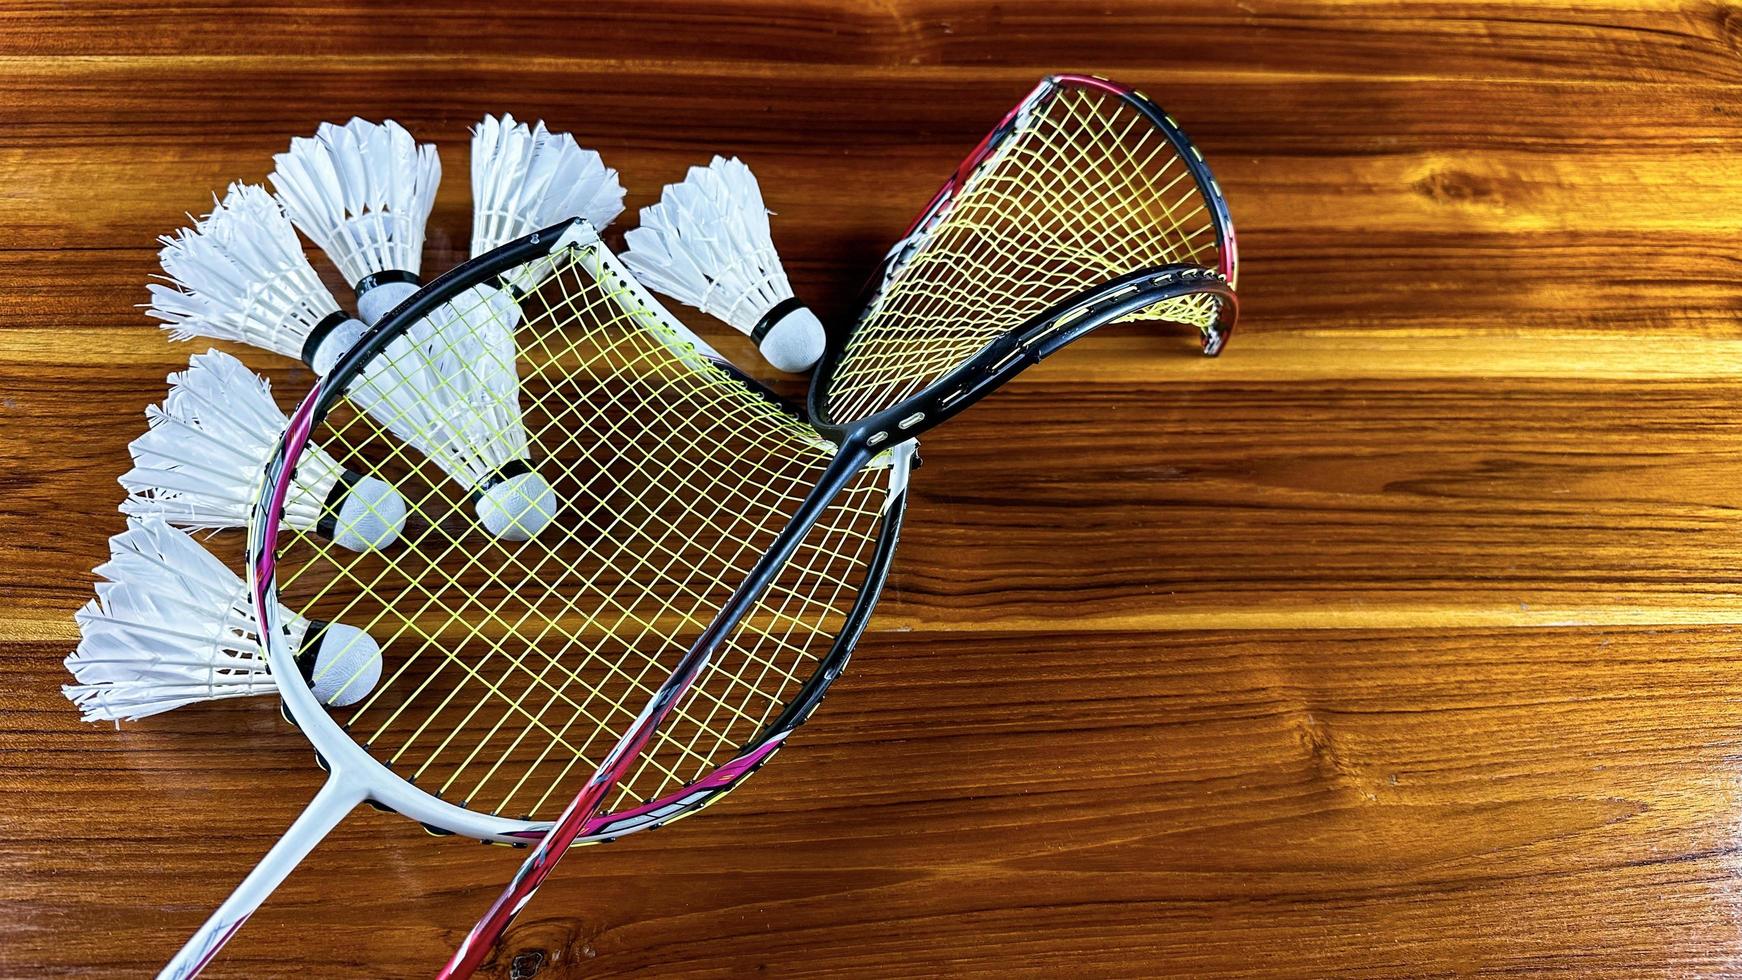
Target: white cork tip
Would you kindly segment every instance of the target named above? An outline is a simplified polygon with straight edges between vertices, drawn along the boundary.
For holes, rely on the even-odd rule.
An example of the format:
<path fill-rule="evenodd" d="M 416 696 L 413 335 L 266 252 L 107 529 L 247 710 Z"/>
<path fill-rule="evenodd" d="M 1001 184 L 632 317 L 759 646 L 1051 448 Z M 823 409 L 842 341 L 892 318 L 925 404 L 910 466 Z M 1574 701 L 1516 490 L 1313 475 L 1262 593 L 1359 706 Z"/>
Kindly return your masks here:
<path fill-rule="evenodd" d="M 416 284 L 408 282 L 389 282 L 374 287 L 358 296 L 357 307 L 359 315 L 366 324 L 372 325 L 378 322 L 389 312 L 421 288 Z"/>
<path fill-rule="evenodd" d="M 320 343 L 314 353 L 310 366 L 317 376 L 325 378 L 343 357 L 356 343 L 367 330 L 367 326 L 359 319 L 352 318 L 347 320 L 331 331 Z"/>
<path fill-rule="evenodd" d="M 497 537 L 513 541 L 526 541 L 535 536 L 551 523 L 556 514 L 557 502 L 555 491 L 541 475 L 534 471 L 518 474 L 481 493 L 476 505 L 476 513 L 486 529 Z"/>
<path fill-rule="evenodd" d="M 367 695 L 379 681 L 382 673 L 382 660 L 378 644 L 362 630 L 340 623 L 332 623 L 325 626 L 310 678 L 310 687 L 316 698 L 328 705 L 343 707 L 357 702 Z"/>
<path fill-rule="evenodd" d="M 334 523 L 333 542 L 354 551 L 383 550 L 396 541 L 402 532 L 406 521 L 407 507 L 403 498 L 392 485 L 372 477 L 363 477 L 346 492 L 342 499 Z"/>
<path fill-rule="evenodd" d="M 799 307 L 781 318 L 767 331 L 760 344 L 760 350 L 769 363 L 777 369 L 788 373 L 802 373 L 811 369 L 823 354 L 825 345 L 825 332 L 822 324 L 813 312 L 804 307 Z"/>

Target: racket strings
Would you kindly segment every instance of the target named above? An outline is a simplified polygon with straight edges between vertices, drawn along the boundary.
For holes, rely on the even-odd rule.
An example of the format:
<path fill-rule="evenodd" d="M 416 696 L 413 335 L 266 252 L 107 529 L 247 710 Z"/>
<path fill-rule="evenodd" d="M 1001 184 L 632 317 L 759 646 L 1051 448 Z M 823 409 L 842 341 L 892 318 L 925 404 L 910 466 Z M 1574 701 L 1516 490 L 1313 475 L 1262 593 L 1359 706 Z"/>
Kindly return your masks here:
<path fill-rule="evenodd" d="M 644 754 L 632 777 L 626 780 L 612 808 L 643 801 L 632 788 L 644 785 L 650 775 L 661 784 L 693 781 L 710 767 L 710 744 L 743 744 L 768 725 L 811 676 L 829 647 L 812 641 L 820 636 L 835 637 L 858 591 L 855 585 L 875 546 L 876 536 L 866 531 L 881 508 L 884 489 L 873 482 L 862 482 L 846 491 L 837 505 L 812 528 L 775 584 L 762 597 L 745 627 L 735 631 L 666 725 L 661 728 L 655 746 Z M 672 759 L 685 767 L 673 770 Z"/>
<path fill-rule="evenodd" d="M 486 480 L 505 461 L 526 458 L 527 448 L 515 385 L 514 325 L 506 319 L 513 298 L 496 288 L 474 288 L 463 291 L 389 344 L 387 356 L 376 358 L 351 387 L 351 396 L 384 422 L 388 429 L 423 447 L 444 471 L 470 484 Z"/>
<path fill-rule="evenodd" d="M 827 396 L 830 418 L 841 423 L 862 419 L 908 399 L 981 351 L 990 342 L 1088 288 L 1129 272 L 1173 262 L 1217 267 L 1216 219 L 1174 143 L 1142 112 L 1122 98 L 1097 89 L 1066 87 L 1020 114 L 1014 126 L 962 183 L 944 214 L 917 234 L 912 254 L 890 274 L 849 340 Z M 1186 297 L 1151 306 L 1137 317 L 1170 320 L 1209 329 L 1218 308 L 1208 297 Z"/>
<path fill-rule="evenodd" d="M 409 512 L 401 543 L 385 552 L 348 552 L 310 534 L 283 533 L 277 580 L 281 599 L 292 611 L 359 627 L 381 645 L 385 671 L 373 693 L 336 716 L 358 742 L 402 777 L 448 801 L 506 816 L 547 819 L 591 774 L 816 484 L 834 449 L 809 428 L 688 348 L 676 331 L 611 269 L 609 253 L 582 248 L 563 254 L 514 310 L 482 300 L 440 324 L 416 324 L 417 343 L 389 343 L 372 375 L 403 378 L 408 397 L 423 374 L 444 373 L 450 388 L 437 394 L 454 430 L 485 440 L 507 425 L 523 426 L 530 454 L 559 501 L 555 522 L 527 543 L 497 541 L 481 529 L 470 508 L 474 490 L 394 434 L 393 424 L 340 402 L 314 436 L 360 473 L 389 481 L 402 490 Z M 619 791 L 619 802 L 657 799 L 725 762 L 781 711 L 815 671 L 844 622 L 875 547 L 887 486 L 887 471 L 871 468 L 841 494 L 699 679 Z M 473 333 L 499 331 L 507 346 L 449 335 L 457 322 Z M 514 351 L 515 390 L 503 389 L 500 351 Z M 474 369 L 494 382 L 452 377 Z"/>

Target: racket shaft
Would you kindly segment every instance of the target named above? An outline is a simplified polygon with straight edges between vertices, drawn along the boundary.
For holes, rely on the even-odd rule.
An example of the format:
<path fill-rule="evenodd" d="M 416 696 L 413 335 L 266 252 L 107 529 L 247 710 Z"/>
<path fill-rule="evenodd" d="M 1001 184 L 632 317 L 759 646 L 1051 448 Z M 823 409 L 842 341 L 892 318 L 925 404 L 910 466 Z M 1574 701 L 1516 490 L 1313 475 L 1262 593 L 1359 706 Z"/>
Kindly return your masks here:
<path fill-rule="evenodd" d="M 184 980 L 198 975 L 273 891 L 336 825 L 365 799 L 366 793 L 339 778 L 335 771 L 303 812 L 253 870 L 159 973 L 158 980 Z"/>
<path fill-rule="evenodd" d="M 438 980 L 471 977 L 519 911 L 531 898 L 551 868 L 578 836 L 585 823 L 585 816 L 578 822 L 571 818 L 578 813 L 590 816 L 599 806 L 615 779 L 606 779 L 602 769 L 583 789 L 561 815 L 557 824 L 522 865 L 508 885 L 459 946 L 447 965 L 437 974 Z"/>
<path fill-rule="evenodd" d="M 715 653 L 786 564 L 810 530 L 837 495 L 870 458 L 870 453 L 857 445 L 844 445 L 766 554 L 762 556 L 711 623 L 589 781 L 534 850 L 499 897 L 464 940 L 446 966 L 436 975 L 438 980 L 463 980 L 472 976 L 504 932 L 595 815 L 607 792 L 618 783 Z"/>

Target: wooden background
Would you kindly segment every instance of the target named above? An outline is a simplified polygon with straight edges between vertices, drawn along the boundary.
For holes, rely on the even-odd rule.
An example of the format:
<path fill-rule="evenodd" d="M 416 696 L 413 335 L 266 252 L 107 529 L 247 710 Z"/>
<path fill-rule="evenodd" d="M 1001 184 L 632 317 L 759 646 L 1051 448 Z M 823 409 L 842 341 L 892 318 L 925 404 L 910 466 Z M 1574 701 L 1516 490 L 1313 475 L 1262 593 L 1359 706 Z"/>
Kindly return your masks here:
<path fill-rule="evenodd" d="M 865 271 L 982 132 L 1048 70 L 1094 70 L 1139 85 L 1181 119 L 1220 176 L 1241 234 L 1244 322 L 1223 359 L 1196 360 L 1186 337 L 1125 332 L 1091 339 L 931 436 L 890 589 L 848 677 L 780 760 L 719 806 L 668 831 L 577 854 L 541 893 L 493 965 L 495 977 L 640 976 L 1731 974 L 1742 972 L 1742 657 L 1742 446 L 1735 417 L 1741 374 L 1742 9 L 1694 0 L 1646 4 L 941 0 L 458 4 L 86 5 L 16 0 L 0 8 L 0 975 L 141 976 L 155 970 L 286 826 L 319 784 L 307 747 L 265 700 L 186 710 L 116 731 L 81 724 L 56 687 L 115 514 L 125 444 L 190 346 L 170 346 L 135 310 L 154 265 L 153 240 L 324 118 L 391 115 L 442 146 L 448 177 L 432 223 L 429 271 L 461 258 L 469 229 L 465 129 L 488 109 L 569 128 L 623 171 L 635 207 L 712 151 L 738 152 L 761 173 L 796 285 L 827 316 L 843 316 Z M 363 810 L 311 857 L 229 947 L 212 977 L 397 977 L 431 973 L 521 858 Z M 251 355 L 290 398 L 309 378 L 289 363 Z"/>

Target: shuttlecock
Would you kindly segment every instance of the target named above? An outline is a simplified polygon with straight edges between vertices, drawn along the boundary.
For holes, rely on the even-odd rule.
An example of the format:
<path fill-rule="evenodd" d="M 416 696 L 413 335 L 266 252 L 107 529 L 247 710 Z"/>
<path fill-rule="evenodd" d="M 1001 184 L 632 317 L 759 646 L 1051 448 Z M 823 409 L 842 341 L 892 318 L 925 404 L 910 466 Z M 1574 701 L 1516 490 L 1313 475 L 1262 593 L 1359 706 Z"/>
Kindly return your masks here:
<path fill-rule="evenodd" d="M 474 433 L 478 443 L 453 457 L 477 480 L 477 511 L 484 526 L 496 535 L 519 541 L 537 534 L 555 516 L 556 496 L 546 480 L 530 468 L 526 434 L 520 415 L 513 332 L 521 317 L 517 297 L 536 287 L 558 260 L 549 255 L 504 274 L 499 283 L 513 298 L 483 284 L 466 291 L 432 315 L 439 335 L 455 335 L 463 322 L 475 335 L 458 349 L 443 343 L 433 370 L 445 377 L 458 369 L 467 369 L 461 389 L 477 392 L 486 408 L 478 417 L 491 431 Z M 573 217 L 585 218 L 595 229 L 606 227 L 622 211 L 624 192 L 616 170 L 605 166 L 598 152 L 580 147 L 571 134 L 548 132 L 542 120 L 530 126 L 506 115 L 485 117 L 473 131 L 471 166 L 474 213 L 471 253 L 473 258 L 533 232 Z"/>
<path fill-rule="evenodd" d="M 471 178 L 474 203 L 471 255 L 476 257 L 516 239 L 569 218 L 582 216 L 597 230 L 605 227 L 622 212 L 624 192 L 616 170 L 605 166 L 598 152 L 580 147 L 570 133 L 548 131 L 541 120 L 529 127 L 505 113 L 502 117 L 486 116 L 472 132 Z M 538 283 L 551 258 L 516 272 L 509 286 L 523 288 Z"/>
<path fill-rule="evenodd" d="M 379 124 L 356 118 L 342 126 L 323 122 L 313 137 L 293 138 L 289 150 L 274 157 L 276 169 L 269 177 L 292 222 L 332 260 L 357 293 L 359 314 L 371 325 L 418 289 L 425 227 L 440 180 L 440 165 L 435 146 L 417 143 L 408 131 L 391 120 Z"/>
<path fill-rule="evenodd" d="M 135 720 L 197 702 L 265 693 L 275 690 L 261 647 L 247 586 L 218 559 L 184 533 L 157 519 L 129 519 L 127 531 L 110 538 L 110 559 L 94 571 L 106 580 L 96 585 L 97 596 L 75 615 L 82 641 L 65 662 L 78 683 L 62 688 L 87 721 Z M 295 662 L 317 698 L 336 707 L 352 704 L 364 697 L 380 678 L 382 666 L 378 644 L 354 627 L 305 618 L 280 608 L 286 643 L 298 651 Z"/>
<path fill-rule="evenodd" d="M 605 167 L 597 152 L 580 148 L 570 133 L 548 133 L 542 121 L 530 127 L 506 114 L 499 118 L 487 115 L 473 131 L 471 172 L 474 203 L 472 254 L 474 258 L 530 233 L 574 217 L 584 217 L 597 228 L 604 227 L 621 212 L 624 192 L 615 170 Z M 500 275 L 497 284 L 517 298 L 536 287 L 558 260 L 549 254 Z M 477 328 L 513 331 L 521 320 L 518 304 L 490 302 L 489 306 L 504 316 L 483 318 Z M 489 299 L 484 293 L 496 286 L 480 286 L 478 296 Z"/>
<path fill-rule="evenodd" d="M 147 408 L 148 430 L 129 445 L 135 467 L 119 479 L 129 496 L 120 509 L 131 517 L 154 517 L 185 528 L 211 529 L 246 526 L 260 491 L 265 466 L 289 423 L 272 398 L 268 383 L 232 356 L 214 350 L 190 359 L 189 370 L 170 376 L 171 387 L 162 405 Z M 406 520 L 406 502 L 390 484 L 346 469 L 312 441 L 303 450 L 284 502 L 283 523 L 298 530 L 313 530 L 354 551 L 386 547 L 398 538 Z"/>
<path fill-rule="evenodd" d="M 233 183 L 210 215 L 174 235 L 161 237 L 160 261 L 169 284 L 151 283 L 149 315 L 158 318 L 176 341 L 199 337 L 240 342 L 306 361 L 317 374 L 325 376 L 365 330 L 364 324 L 344 313 L 305 256 L 298 235 L 276 199 L 262 186 Z"/>
<path fill-rule="evenodd" d="M 558 506 L 553 488 L 533 467 L 521 406 L 513 332 L 486 324 L 500 324 L 516 302 L 503 290 L 474 285 L 386 344 L 365 366 L 346 392 L 351 400 L 477 495 L 475 510 L 487 531 L 508 540 L 527 541 L 553 521 Z"/>
<path fill-rule="evenodd" d="M 645 285 L 719 318 L 752 338 L 770 364 L 783 371 L 802 372 L 811 368 L 823 353 L 826 338 L 819 318 L 795 298 L 771 238 L 768 216 L 755 175 L 740 160 L 715 157 L 707 167 L 692 167 L 682 182 L 665 186 L 660 202 L 641 209 L 641 226 L 625 233 L 628 249 L 621 259 Z"/>
<path fill-rule="evenodd" d="M 556 509 L 554 490 L 532 467 L 520 413 L 514 327 L 521 315 L 515 300 L 500 289 L 478 285 L 458 294 L 388 341 L 346 388 L 351 400 L 478 495 L 477 510 L 486 529 L 503 538 L 525 541 L 548 524 Z M 322 124 L 315 137 L 294 139 L 289 151 L 276 157 L 277 170 L 270 177 L 292 222 L 327 254 L 356 288 L 361 318 L 372 325 L 417 290 L 424 230 L 441 174 L 434 146 L 420 145 L 400 125 L 354 119 L 343 126 Z"/>

